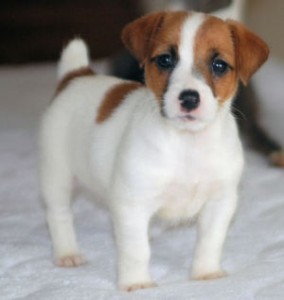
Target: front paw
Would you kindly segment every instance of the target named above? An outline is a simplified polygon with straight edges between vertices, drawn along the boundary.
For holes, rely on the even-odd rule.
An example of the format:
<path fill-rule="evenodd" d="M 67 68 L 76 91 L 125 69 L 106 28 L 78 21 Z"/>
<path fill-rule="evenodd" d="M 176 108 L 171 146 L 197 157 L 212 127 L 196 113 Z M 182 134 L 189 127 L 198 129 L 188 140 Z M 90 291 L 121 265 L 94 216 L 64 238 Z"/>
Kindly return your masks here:
<path fill-rule="evenodd" d="M 80 254 L 73 254 L 71 255 L 67 255 L 56 258 L 56 265 L 60 267 L 78 267 L 86 263 L 85 257 Z"/>
<path fill-rule="evenodd" d="M 229 275 L 224 271 L 222 270 L 216 270 L 218 271 L 209 272 L 205 272 L 193 274 L 192 279 L 197 280 L 209 280 L 220 279 L 225 277 Z"/>
<path fill-rule="evenodd" d="M 157 285 L 153 282 L 149 281 L 151 282 L 132 283 L 130 284 L 123 284 L 119 285 L 119 289 L 123 291 L 130 292 L 141 289 L 152 288 L 156 287 Z"/>

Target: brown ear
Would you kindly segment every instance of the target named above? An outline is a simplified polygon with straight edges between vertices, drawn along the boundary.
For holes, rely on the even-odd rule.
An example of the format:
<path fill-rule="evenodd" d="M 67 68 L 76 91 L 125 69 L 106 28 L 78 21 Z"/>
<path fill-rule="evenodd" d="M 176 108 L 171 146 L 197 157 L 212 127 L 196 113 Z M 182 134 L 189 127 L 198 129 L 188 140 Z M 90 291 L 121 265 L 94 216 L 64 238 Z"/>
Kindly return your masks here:
<path fill-rule="evenodd" d="M 269 54 L 269 49 L 266 43 L 262 39 L 252 32 L 248 30 L 245 26 L 240 23 L 236 21 L 231 20 L 227 20 L 227 22 L 230 27 L 234 41 L 236 49 L 237 63 L 239 74 L 240 80 L 246 85 L 251 77 L 260 67 L 267 59 Z"/>
<path fill-rule="evenodd" d="M 122 32 L 122 40 L 124 44 L 139 61 L 143 66 L 146 57 L 150 54 L 155 37 L 162 25 L 166 12 L 159 12 L 157 13 L 150 14 L 140 18 L 127 25 L 124 28 Z"/>

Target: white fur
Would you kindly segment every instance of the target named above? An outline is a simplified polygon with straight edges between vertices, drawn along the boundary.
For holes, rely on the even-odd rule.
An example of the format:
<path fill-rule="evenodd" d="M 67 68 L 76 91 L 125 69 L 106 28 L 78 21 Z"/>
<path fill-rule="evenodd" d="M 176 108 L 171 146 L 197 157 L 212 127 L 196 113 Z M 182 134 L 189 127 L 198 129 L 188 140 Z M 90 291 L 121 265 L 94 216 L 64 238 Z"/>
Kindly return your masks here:
<path fill-rule="evenodd" d="M 61 79 L 65 76 L 64 75 L 72 71 L 80 68 L 89 66 L 88 49 L 85 43 L 82 39 L 78 38 L 77 38 L 73 40 L 67 45 L 69 46 L 62 50 L 62 52 L 61 57 L 58 68 L 58 73 L 57 77 L 59 81 Z"/>
<path fill-rule="evenodd" d="M 242 151 L 235 122 L 230 112 L 230 103 L 226 104 L 217 114 L 211 117 L 210 107 L 207 112 L 199 113 L 205 124 L 195 128 L 190 125 L 180 128 L 173 122 L 161 116 L 159 105 L 151 91 L 146 88 L 141 88 L 129 94 L 115 112 L 106 120 L 98 125 L 95 121 L 98 107 L 108 90 L 122 80 L 98 75 L 79 78 L 71 82 L 67 88 L 58 95 L 43 117 L 41 132 L 41 161 L 42 189 L 47 209 L 47 218 L 57 260 L 60 265 L 77 265 L 83 262 L 75 237 L 70 202 L 73 177 L 96 194 L 105 199 L 112 216 L 118 249 L 118 283 L 121 288 L 130 289 L 149 286 L 152 281 L 149 271 L 150 251 L 148 233 L 149 224 L 152 217 L 158 215 L 173 222 L 178 222 L 198 216 L 198 240 L 193 265 L 193 276 L 199 278 L 221 274 L 220 260 L 224 241 L 229 224 L 235 210 L 237 197 L 237 188 L 243 165 Z M 181 79 L 183 87 L 189 87 L 192 82 L 184 79 L 192 78 L 196 88 L 204 89 L 204 83 L 200 83 L 193 77 L 188 68 L 192 65 L 192 55 L 187 58 L 182 54 L 182 63 L 177 69 L 169 88 L 169 94 L 174 94 L 177 78 Z M 190 35 L 192 40 L 201 21 L 199 16 L 185 24 L 182 35 L 183 51 L 190 51 L 191 42 L 186 46 L 186 36 Z M 65 70 L 69 69 L 66 58 L 73 55 L 72 43 L 64 51 L 62 60 Z M 76 61 L 83 62 L 87 60 L 86 51 L 80 51 L 76 55 Z M 210 92 L 204 91 L 203 102 L 212 101 Z M 175 107 L 167 103 L 167 114 L 175 113 Z M 191 26 L 195 29 L 190 33 Z"/>

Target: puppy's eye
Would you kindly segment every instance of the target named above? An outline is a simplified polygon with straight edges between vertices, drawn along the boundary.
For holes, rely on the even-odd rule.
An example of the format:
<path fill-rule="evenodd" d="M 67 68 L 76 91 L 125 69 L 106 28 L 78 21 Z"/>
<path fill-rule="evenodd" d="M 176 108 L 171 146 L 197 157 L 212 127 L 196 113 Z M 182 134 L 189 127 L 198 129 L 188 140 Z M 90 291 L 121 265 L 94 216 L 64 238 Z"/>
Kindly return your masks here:
<path fill-rule="evenodd" d="M 227 63 L 221 59 L 215 58 L 217 59 L 213 59 L 212 64 L 212 70 L 215 75 L 219 77 L 223 76 L 224 75 L 228 72 L 229 68 L 229 67 L 228 63 Z"/>
<path fill-rule="evenodd" d="M 158 67 L 162 70 L 169 70 L 173 69 L 176 63 L 176 59 L 175 59 L 174 55 L 170 54 L 163 54 L 161 55 L 160 55 L 155 58 L 155 62 Z"/>

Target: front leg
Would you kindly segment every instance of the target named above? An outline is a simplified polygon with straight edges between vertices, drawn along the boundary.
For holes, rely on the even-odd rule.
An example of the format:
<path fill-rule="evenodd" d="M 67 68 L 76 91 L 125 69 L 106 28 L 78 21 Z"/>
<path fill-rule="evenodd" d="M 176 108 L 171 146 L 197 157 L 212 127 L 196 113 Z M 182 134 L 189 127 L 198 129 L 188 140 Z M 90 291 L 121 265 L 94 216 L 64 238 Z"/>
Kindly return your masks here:
<path fill-rule="evenodd" d="M 132 291 L 138 289 L 156 286 L 152 281 L 149 271 L 150 250 L 148 232 L 150 218 L 149 214 L 145 212 L 143 208 L 138 209 L 130 206 L 123 209 L 120 208 L 119 211 L 114 212 L 113 217 L 118 253 L 118 284 L 120 289 L 127 291 Z"/>
<path fill-rule="evenodd" d="M 222 196 L 216 197 L 206 203 L 199 216 L 198 223 L 198 238 L 193 261 L 192 276 L 195 279 L 213 279 L 225 276 L 226 274 L 221 268 L 220 264 L 223 246 L 229 225 L 236 209 L 237 197 L 236 187 L 233 190 L 225 192 Z"/>

